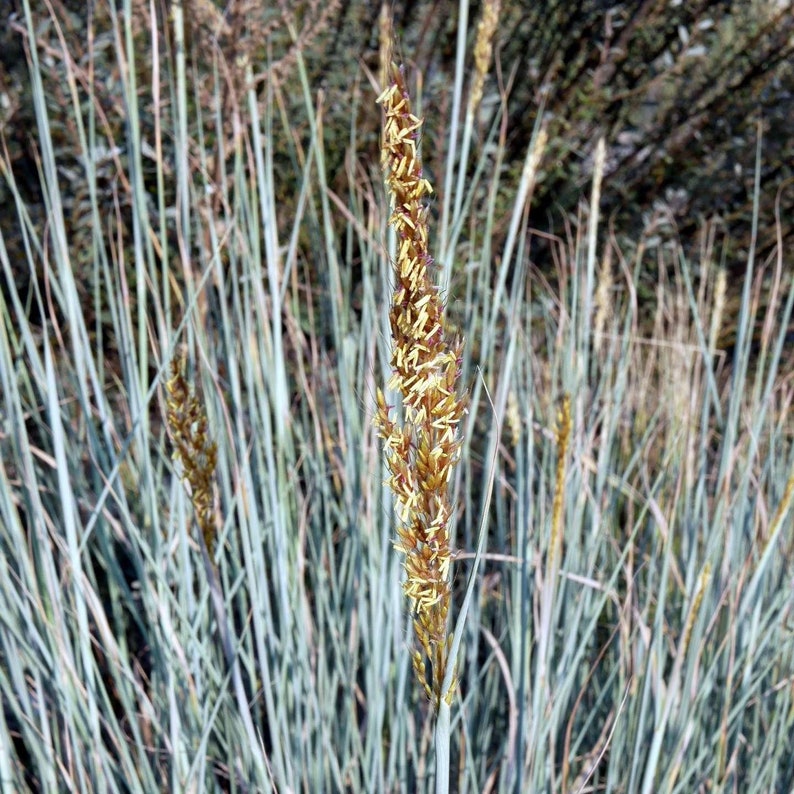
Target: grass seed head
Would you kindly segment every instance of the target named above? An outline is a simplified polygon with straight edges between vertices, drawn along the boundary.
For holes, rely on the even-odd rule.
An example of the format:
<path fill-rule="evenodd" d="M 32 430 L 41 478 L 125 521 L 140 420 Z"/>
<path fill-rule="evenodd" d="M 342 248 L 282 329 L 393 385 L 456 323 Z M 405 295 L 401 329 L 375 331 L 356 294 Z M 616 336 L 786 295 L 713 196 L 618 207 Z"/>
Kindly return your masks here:
<path fill-rule="evenodd" d="M 182 479 L 189 486 L 190 496 L 205 544 L 211 556 L 214 545 L 215 530 L 213 505 L 214 501 L 212 480 L 217 463 L 217 445 L 210 440 L 206 410 L 190 388 L 184 375 L 186 360 L 182 357 L 171 362 L 171 378 L 166 382 L 167 398 L 167 427 L 173 447 L 173 459 L 182 465 Z"/>
<path fill-rule="evenodd" d="M 427 694 L 438 706 L 448 661 L 447 620 L 451 598 L 449 522 L 453 513 L 448 488 L 460 454 L 459 424 L 465 412 L 465 400 L 458 395 L 462 342 L 447 332 L 443 300 L 431 276 L 433 261 L 428 248 L 427 209 L 422 200 L 433 192 L 430 184 L 423 176 L 418 144 L 422 121 L 412 113 L 410 100 L 401 70 L 392 64 L 386 87 L 378 100 L 384 108 L 382 160 L 392 211 L 390 222 L 397 235 L 397 257 L 394 263 L 395 284 L 390 315 L 393 349 L 388 387 L 401 394 L 403 413 L 401 423 L 393 419 L 383 393 L 378 390 L 375 422 L 383 441 L 390 486 L 395 495 L 398 524 L 395 547 L 405 555 L 406 582 L 403 588 L 411 603 L 417 639 L 425 654 L 414 654 L 414 669 Z M 426 657 L 432 663 L 431 682 L 427 680 Z"/>

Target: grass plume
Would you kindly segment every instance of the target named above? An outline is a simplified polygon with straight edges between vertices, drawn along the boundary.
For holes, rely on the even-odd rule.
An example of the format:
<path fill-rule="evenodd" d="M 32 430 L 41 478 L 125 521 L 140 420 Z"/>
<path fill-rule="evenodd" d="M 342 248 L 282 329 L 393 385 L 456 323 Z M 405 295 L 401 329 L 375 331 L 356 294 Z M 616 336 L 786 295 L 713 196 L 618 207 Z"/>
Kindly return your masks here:
<path fill-rule="evenodd" d="M 425 658 L 418 650 L 414 654 L 414 668 L 429 697 L 438 705 L 442 696 L 441 685 L 448 662 L 447 621 L 450 603 L 450 551 L 449 524 L 453 509 L 448 489 L 460 451 L 459 423 L 465 412 L 465 401 L 457 392 L 463 341 L 446 332 L 443 300 L 429 273 L 433 263 L 428 248 L 427 206 L 422 201 L 433 189 L 423 176 L 418 146 L 422 121 L 414 115 L 401 70 L 393 65 L 388 85 L 378 100 L 383 105 L 385 117 L 381 156 L 392 207 L 390 222 L 397 235 L 395 281 L 390 320 L 393 341 L 392 374 L 387 388 L 398 391 L 402 399 L 403 419 L 395 421 L 382 391 L 378 389 L 376 423 L 384 442 L 390 485 L 397 499 L 396 509 L 399 520 L 396 547 L 405 554 L 405 592 L 411 601 L 417 638 L 433 669 L 428 681 Z"/>
<path fill-rule="evenodd" d="M 173 448 L 173 459 L 182 465 L 182 479 L 189 487 L 190 498 L 194 508 L 198 525 L 210 558 L 213 552 L 215 531 L 213 504 L 213 477 L 217 463 L 217 444 L 210 440 L 207 415 L 203 405 L 191 390 L 185 378 L 185 361 L 183 357 L 172 361 L 171 378 L 166 382 L 167 398 L 167 425 Z"/>
<path fill-rule="evenodd" d="M 474 48 L 475 69 L 470 96 L 470 107 L 475 110 L 482 100 L 484 84 L 490 65 L 493 49 L 493 41 L 500 17 L 501 0 L 489 0 L 484 5 L 481 18 L 478 24 L 476 41 Z"/>

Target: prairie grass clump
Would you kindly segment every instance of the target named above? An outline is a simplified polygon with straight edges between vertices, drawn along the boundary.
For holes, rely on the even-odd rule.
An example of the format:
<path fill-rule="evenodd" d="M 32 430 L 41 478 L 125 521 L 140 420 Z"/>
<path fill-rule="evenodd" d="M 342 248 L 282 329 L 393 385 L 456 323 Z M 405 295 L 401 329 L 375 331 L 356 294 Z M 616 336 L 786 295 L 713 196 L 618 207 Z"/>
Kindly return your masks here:
<path fill-rule="evenodd" d="M 399 67 L 392 66 L 388 86 L 379 98 L 385 110 L 382 157 L 392 208 L 390 223 L 397 235 L 396 278 L 390 314 L 393 349 L 391 360 L 393 372 L 387 386 L 401 394 L 403 415 L 400 421 L 393 420 L 383 392 L 378 388 L 376 423 L 384 442 L 390 485 L 397 499 L 396 510 L 399 520 L 397 548 L 405 554 L 405 593 L 411 601 L 416 635 L 433 670 L 429 681 L 422 652 L 414 652 L 413 665 L 428 696 L 439 706 L 442 695 L 450 700 L 454 686 L 442 694 L 442 683 L 449 662 L 447 624 L 450 602 L 450 546 L 449 527 L 453 509 L 449 494 L 450 481 L 460 453 L 459 424 L 465 413 L 465 400 L 457 394 L 463 339 L 451 337 L 445 326 L 444 307 L 439 288 L 431 280 L 430 269 L 433 263 L 428 248 L 427 208 L 422 199 L 433 190 L 422 174 L 421 159 L 417 148 L 422 121 L 411 112 L 410 99 Z"/>
<path fill-rule="evenodd" d="M 80 23 L 76 3 L 20 1 L 8 27 L 24 61 L 24 121 L 0 129 L 0 394 L 0 792 L 451 792 L 791 792 L 794 779 L 794 635 L 793 626 L 794 383 L 790 364 L 794 285 L 784 228 L 764 210 L 774 185 L 789 202 L 760 145 L 752 194 L 759 235 L 776 239 L 772 257 L 752 246 L 741 261 L 721 247 L 725 219 L 702 226 L 702 246 L 687 245 L 675 213 L 620 178 L 635 166 L 617 136 L 623 116 L 588 98 L 590 66 L 615 99 L 656 40 L 641 20 L 660 19 L 680 44 L 678 12 L 704 21 L 710 10 L 654 8 L 621 28 L 629 11 L 609 17 L 620 47 L 589 47 L 607 19 L 596 3 L 562 19 L 539 5 L 508 43 L 522 5 L 484 1 L 477 31 L 463 1 L 443 33 L 457 35 L 454 72 L 422 67 L 422 48 L 440 53 L 434 3 L 403 4 L 414 20 L 396 28 L 421 87 L 408 101 L 404 76 L 391 65 L 389 14 L 384 17 L 381 83 L 373 90 L 376 57 L 356 62 L 341 40 L 333 60 L 320 53 L 321 3 L 241 3 L 223 15 L 210 3 L 98 3 Z M 681 133 L 701 135 L 735 94 L 718 85 L 719 104 L 693 101 L 720 61 L 677 93 L 700 63 L 680 47 L 666 71 L 677 79 L 647 122 L 652 133 L 685 99 L 702 124 Z M 774 39 L 750 49 L 729 8 L 696 35 L 735 37 L 726 58 L 760 64 Z M 592 190 L 571 215 L 564 197 L 586 187 L 556 154 L 570 149 L 592 173 Z M 563 84 L 537 47 L 565 40 Z M 339 3 L 340 13 L 375 26 L 362 3 Z M 387 133 L 381 148 L 375 100 L 382 89 Z M 642 167 L 676 155 L 659 140 Z M 654 212 L 627 228 L 628 203 Z M 371 408 L 365 405 L 383 371 L 392 374 Z M 380 199 L 382 153 L 393 208 Z M 563 211 L 542 229 L 549 194 Z M 565 33 L 562 40 L 546 37 L 544 15 Z M 430 175 L 440 198 L 428 213 Z M 579 156 L 603 133 L 593 159 Z M 581 101 L 581 114 L 558 113 Z"/>

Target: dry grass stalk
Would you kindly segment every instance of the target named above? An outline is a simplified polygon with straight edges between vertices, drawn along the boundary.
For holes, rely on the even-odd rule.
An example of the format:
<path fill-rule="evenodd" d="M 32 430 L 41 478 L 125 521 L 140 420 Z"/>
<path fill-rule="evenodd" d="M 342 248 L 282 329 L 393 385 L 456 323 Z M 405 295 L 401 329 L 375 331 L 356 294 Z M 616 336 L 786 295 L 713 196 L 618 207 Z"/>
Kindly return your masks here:
<path fill-rule="evenodd" d="M 507 398 L 506 423 L 508 429 L 510 433 L 510 437 L 513 448 L 517 449 L 521 439 L 522 429 L 522 418 L 517 394 L 515 390 L 511 388 L 508 393 Z"/>
<path fill-rule="evenodd" d="M 698 616 L 705 591 L 710 581 L 711 575 L 711 564 L 707 562 L 698 578 L 691 608 L 684 629 L 680 654 L 682 658 L 685 655 L 690 641 L 693 628 L 696 620 Z"/>
<path fill-rule="evenodd" d="M 727 292 L 727 279 L 726 270 L 721 267 L 718 269 L 714 284 L 713 300 L 712 302 L 713 306 L 709 336 L 709 352 L 713 355 L 716 351 L 722 328 Z"/>
<path fill-rule="evenodd" d="M 606 329 L 612 324 L 614 307 L 612 294 L 614 285 L 612 269 L 612 246 L 607 246 L 599 271 L 595 299 L 596 311 L 594 321 L 593 344 L 596 351 L 601 355 L 605 349 L 605 337 Z"/>
<path fill-rule="evenodd" d="M 191 391 L 184 375 L 185 363 L 184 357 L 173 361 L 171 367 L 171 378 L 166 382 L 167 395 L 167 427 L 174 450 L 172 457 L 182 465 L 182 479 L 189 487 L 190 496 L 206 548 L 211 556 L 213 550 L 215 533 L 212 480 L 217 462 L 217 445 L 209 439 L 207 415 L 203 405 Z"/>
<path fill-rule="evenodd" d="M 385 112 L 382 159 L 393 212 L 390 220 L 398 239 L 394 290 L 390 318 L 393 341 L 392 374 L 388 387 L 402 394 L 403 420 L 393 420 L 382 391 L 378 390 L 375 423 L 384 442 L 390 485 L 396 496 L 396 509 L 399 520 L 395 547 L 404 553 L 407 578 L 403 588 L 411 603 L 416 634 L 424 654 L 414 651 L 414 667 L 425 690 L 437 707 L 442 698 L 441 686 L 447 667 L 449 647 L 447 621 L 451 597 L 449 523 L 453 508 L 449 495 L 449 484 L 460 454 L 459 424 L 466 411 L 465 400 L 457 394 L 463 340 L 453 337 L 446 328 L 442 298 L 429 273 L 432 262 L 428 249 L 427 209 L 422 200 L 433 190 L 423 175 L 417 147 L 422 121 L 413 114 L 401 71 L 392 65 L 388 86 L 379 98 Z M 425 658 L 430 660 L 432 672 L 428 678 Z M 448 703 L 454 687 L 445 694 Z"/>
<path fill-rule="evenodd" d="M 567 455 L 572 429 L 572 422 L 570 400 L 570 396 L 566 394 L 563 398 L 562 405 L 557 417 L 556 444 L 558 453 L 553 504 L 552 511 L 551 534 L 549 549 L 549 558 L 555 574 L 562 557 L 563 523 L 563 516 Z"/>
<path fill-rule="evenodd" d="M 777 508 L 769 525 L 766 535 L 762 540 L 761 557 L 765 555 L 768 544 L 776 540 L 779 531 L 794 500 L 794 473 L 793 471 L 787 481 L 781 501 Z M 786 556 L 790 558 L 792 556 L 791 549 L 794 544 L 794 537 L 790 537 L 789 549 Z"/>

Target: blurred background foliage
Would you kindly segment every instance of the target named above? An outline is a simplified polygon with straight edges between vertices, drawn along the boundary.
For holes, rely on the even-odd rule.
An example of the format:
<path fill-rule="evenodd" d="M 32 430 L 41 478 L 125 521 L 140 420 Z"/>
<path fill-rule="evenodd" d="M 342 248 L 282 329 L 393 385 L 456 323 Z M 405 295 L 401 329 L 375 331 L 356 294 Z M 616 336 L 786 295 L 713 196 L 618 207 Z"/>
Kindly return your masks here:
<path fill-rule="evenodd" d="M 676 234 L 685 251 L 698 251 L 708 235 L 729 275 L 728 309 L 737 296 L 752 236 L 753 188 L 760 139 L 760 226 L 757 249 L 762 261 L 778 234 L 792 240 L 794 138 L 794 19 L 790 2 L 763 0 L 649 0 L 626 3 L 504 2 L 492 68 L 477 122 L 482 142 L 503 98 L 506 103 L 504 205 L 506 217 L 531 133 L 541 113 L 551 138 L 533 198 L 531 226 L 547 233 L 576 221 L 577 205 L 588 190 L 596 140 L 604 135 L 608 148 L 603 197 L 607 233 L 631 248 L 656 212 L 662 211 L 666 234 Z M 205 118 L 205 129 L 188 129 L 187 144 L 231 159 L 248 106 L 247 90 L 253 85 L 259 97 L 272 90 L 281 118 L 274 123 L 274 163 L 280 186 L 279 221 L 285 236 L 292 227 L 304 142 L 310 139 L 302 89 L 292 65 L 299 51 L 305 60 L 324 127 L 325 157 L 336 180 L 329 187 L 341 196 L 362 179 L 377 185 L 379 110 L 375 105 L 380 5 L 352 0 L 264 3 L 254 0 L 185 0 L 186 54 L 193 100 L 188 119 Z M 68 106 L 73 100 L 58 40 L 61 36 L 85 81 L 75 88 L 81 104 L 94 103 L 105 161 L 95 165 L 106 187 L 99 200 L 116 223 L 129 221 L 130 186 L 122 176 L 128 115 L 110 19 L 119 4 L 70 0 L 37 0 L 39 43 L 49 55 L 42 60 L 54 139 L 60 146 L 62 189 L 73 223 L 74 256 L 93 261 L 82 218 L 89 209 L 79 139 Z M 391 4 L 399 53 L 417 82 L 421 112 L 426 116 L 424 161 L 438 192 L 442 190 L 458 29 L 464 23 L 471 50 L 482 3 L 471 2 L 467 20 L 459 20 L 460 4 L 446 0 L 407 0 Z M 20 0 L 3 0 L 8 24 L 0 26 L 0 133 L 27 206 L 41 210 L 36 137 Z M 162 152 L 155 152 L 155 112 L 171 114 L 168 85 L 160 85 L 159 106 L 154 107 L 153 54 L 172 60 L 177 52 L 170 24 L 172 0 L 135 0 L 130 6 L 135 17 L 134 65 L 139 93 L 139 119 L 150 156 L 172 161 L 177 140 L 164 138 Z M 216 141 L 211 76 L 218 69 L 227 88 L 222 115 L 228 140 Z M 554 258 L 539 235 L 533 239 L 537 269 L 551 277 Z M 11 251 L 22 244 L 12 213 L 1 213 L 0 224 Z M 0 204 L 8 202 L 7 187 L 0 180 Z M 651 287 L 658 277 L 651 262 L 647 276 Z M 302 241 L 305 254 L 311 246 L 311 232 Z M 155 165 L 143 179 L 155 179 Z M 355 120 L 355 153 L 350 145 Z M 506 229 L 497 219 L 496 235 Z"/>

